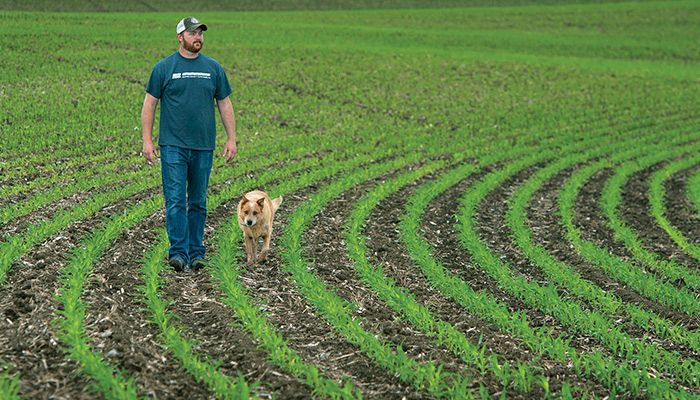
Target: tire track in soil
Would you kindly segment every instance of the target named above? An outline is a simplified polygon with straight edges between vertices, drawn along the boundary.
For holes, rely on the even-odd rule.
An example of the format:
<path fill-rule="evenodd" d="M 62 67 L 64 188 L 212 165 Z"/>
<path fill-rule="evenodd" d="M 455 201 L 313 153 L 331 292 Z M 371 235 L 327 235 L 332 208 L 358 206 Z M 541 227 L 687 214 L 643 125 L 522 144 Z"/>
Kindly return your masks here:
<path fill-rule="evenodd" d="M 221 293 L 218 285 L 212 282 L 211 275 L 205 270 L 177 273 L 168 268 L 166 282 L 163 286 L 165 297 L 174 301 L 169 310 L 174 313 L 179 321 L 186 321 L 185 330 L 187 337 L 194 339 L 197 344 L 195 351 L 202 352 L 213 358 L 222 361 L 221 371 L 225 374 L 234 377 L 241 371 L 249 382 L 259 380 L 263 382 L 263 387 L 255 390 L 256 395 L 266 398 L 274 397 L 284 399 L 313 399 L 312 390 L 293 376 L 269 361 L 265 352 L 257 348 L 257 342 L 237 321 L 232 309 L 220 302 Z M 210 243 L 216 228 L 235 216 L 239 199 L 235 198 L 222 204 L 208 215 L 205 231 L 205 244 Z M 207 253 L 215 252 L 216 248 L 208 246 Z M 264 389 L 268 389 L 272 392 L 267 394 Z"/>
<path fill-rule="evenodd" d="M 651 214 L 651 210 L 648 195 L 649 182 L 651 174 L 668 164 L 664 162 L 655 165 L 631 176 L 622 188 L 622 205 L 618 211 L 622 221 L 634 230 L 643 246 L 648 250 L 657 253 L 661 258 L 675 261 L 685 265 L 691 269 L 700 272 L 698 262 L 681 250 L 658 224 Z"/>
<path fill-rule="evenodd" d="M 546 249 L 551 255 L 577 272 L 582 278 L 599 287 L 605 292 L 614 294 L 624 302 L 634 304 L 676 322 L 681 322 L 687 327 L 692 317 L 677 312 L 663 305 L 648 299 L 610 277 L 573 249 L 566 237 L 566 231 L 560 220 L 557 199 L 560 190 L 577 168 L 573 167 L 559 173 L 549 180 L 535 192 L 533 197 L 536 201 L 529 203 L 527 207 L 528 225 L 530 226 L 534 243 Z M 600 206 L 600 194 L 612 171 L 605 170 L 586 182 L 575 202 L 574 223 L 584 231 L 595 231 L 606 237 L 607 241 L 603 242 L 606 247 L 614 241 L 612 231 L 607 228 L 603 211 Z M 629 323 L 624 329 L 630 336 L 643 340 L 648 336 L 656 344 L 667 350 L 678 351 L 685 356 L 692 356 L 692 352 L 688 353 L 686 348 L 664 338 L 655 336 L 652 332 L 644 330 Z M 629 319 L 627 315 L 618 315 L 609 317 L 623 324 Z"/>
<path fill-rule="evenodd" d="M 426 210 L 425 220 L 422 224 L 423 235 L 434 249 L 435 256 L 449 272 L 458 276 L 476 291 L 484 290 L 492 294 L 495 299 L 507 305 L 511 309 L 526 312 L 531 328 L 544 326 L 550 328 L 553 336 L 566 337 L 573 349 L 583 352 L 606 351 L 604 347 L 591 337 L 572 332 L 555 318 L 529 306 L 500 288 L 496 282 L 476 264 L 460 242 L 459 233 L 455 228 L 457 222 L 455 213 L 464 193 L 480 176 L 473 176 L 465 179 L 442 194 L 437 201 L 432 203 L 437 207 Z M 476 217 L 477 233 L 495 254 L 503 254 L 501 259 L 510 263 L 508 249 L 513 247 L 508 235 L 508 230 L 504 225 L 505 201 L 515 189 L 513 185 L 529 176 L 534 171 L 530 169 L 522 172 L 489 193 L 479 206 Z M 450 221 L 440 226 L 432 225 L 428 221 L 443 220 L 447 217 Z M 600 394 L 610 392 L 602 388 Z M 576 376 L 572 370 L 571 376 Z M 575 379 L 572 384 L 578 383 Z"/>
<path fill-rule="evenodd" d="M 261 305 L 265 312 L 269 323 L 276 327 L 291 347 L 306 361 L 314 363 L 324 374 L 335 379 L 349 377 L 365 398 L 378 399 L 421 399 L 426 397 L 426 393 L 417 393 L 415 388 L 408 383 L 401 382 L 397 377 L 375 364 L 373 360 L 335 331 L 298 292 L 296 285 L 288 274 L 282 270 L 282 260 L 277 251 L 276 239 L 281 235 L 288 215 L 298 206 L 309 199 L 323 183 L 317 183 L 301 191 L 286 195 L 282 205 L 276 214 L 271 249 L 266 263 L 246 268 L 241 277 L 255 303 Z M 327 276 L 337 274 L 325 253 L 331 253 L 330 247 L 337 244 L 325 242 L 318 236 L 316 228 L 320 222 L 317 215 L 309 232 L 304 233 L 304 257 L 312 260 L 314 270 L 319 277 L 328 283 Z M 364 307 L 367 289 L 358 289 L 351 299 L 355 300 Z M 339 285 L 329 286 L 341 296 L 348 290 L 348 284 L 344 282 Z M 331 222 L 327 228 L 341 230 L 340 222 Z M 325 216 L 328 211 L 324 210 L 321 214 Z M 315 254 L 321 252 L 320 257 Z"/>
<path fill-rule="evenodd" d="M 0 360 L 10 362 L 13 366 L 13 371 L 19 372 L 21 380 L 20 397 L 30 399 L 93 399 L 95 394 L 87 391 L 88 379 L 76 373 L 78 365 L 66 357 L 61 345 L 57 340 L 55 327 L 50 323 L 55 317 L 54 311 L 61 306 L 54 298 L 60 284 L 58 272 L 69 260 L 71 249 L 89 234 L 106 216 L 123 211 L 127 206 L 148 197 L 148 193 L 143 192 L 102 209 L 90 218 L 76 222 L 23 255 L 8 272 L 7 280 L 0 289 Z"/>
<path fill-rule="evenodd" d="M 687 188 L 688 180 L 700 167 L 696 166 L 684 170 L 671 176 L 664 184 L 666 195 L 664 200 L 666 207 L 666 216 L 670 223 L 684 235 L 691 244 L 700 245 L 700 223 L 699 214 L 688 195 Z M 692 265 L 699 265 L 696 259 Z"/>
<path fill-rule="evenodd" d="M 400 236 L 399 222 L 404 212 L 407 200 L 417 187 L 425 183 L 438 178 L 440 172 L 425 177 L 387 198 L 372 214 L 366 225 L 364 232 L 368 235 L 367 243 L 372 262 L 383 266 L 385 273 L 403 287 L 409 289 L 420 303 L 427 305 L 436 317 L 448 322 L 460 329 L 472 343 L 483 343 L 490 353 L 500 354 L 511 363 L 519 361 L 532 364 L 535 358 L 520 339 L 503 332 L 477 316 L 469 314 L 463 307 L 444 295 L 429 283 L 410 257 Z M 449 211 L 453 206 L 451 202 L 444 203 L 441 196 L 438 201 L 430 204 L 440 206 L 426 210 L 422 225 L 427 233 L 429 225 L 433 231 L 426 236 L 440 241 L 445 236 L 443 232 L 454 224 L 453 212 Z M 575 382 L 580 380 L 570 368 L 546 357 L 542 357 L 535 362 L 549 379 L 550 387 L 554 390 L 559 390 L 564 381 Z M 492 376 L 488 375 L 481 379 L 491 394 L 500 391 L 502 384 Z M 530 398 L 544 395 L 537 392 L 526 394 L 509 391 L 508 398 Z M 598 392 L 605 393 L 605 388 L 597 388 Z"/>

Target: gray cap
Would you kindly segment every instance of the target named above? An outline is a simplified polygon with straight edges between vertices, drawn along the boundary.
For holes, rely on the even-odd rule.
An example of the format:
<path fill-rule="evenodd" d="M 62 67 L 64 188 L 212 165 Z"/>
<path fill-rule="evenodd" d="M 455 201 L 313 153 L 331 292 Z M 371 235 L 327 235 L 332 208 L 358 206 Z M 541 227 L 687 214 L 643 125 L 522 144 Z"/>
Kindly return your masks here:
<path fill-rule="evenodd" d="M 179 21 L 176 29 L 177 35 L 185 31 L 193 31 L 198 28 L 201 27 L 202 30 L 205 31 L 208 29 L 206 25 L 202 23 L 194 17 L 186 17 Z"/>

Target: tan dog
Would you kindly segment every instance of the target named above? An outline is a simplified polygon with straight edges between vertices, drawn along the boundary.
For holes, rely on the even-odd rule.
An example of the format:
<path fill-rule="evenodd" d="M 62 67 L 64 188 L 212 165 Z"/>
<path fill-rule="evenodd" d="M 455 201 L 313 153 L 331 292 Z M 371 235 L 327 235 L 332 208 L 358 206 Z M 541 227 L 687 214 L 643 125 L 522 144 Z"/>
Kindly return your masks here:
<path fill-rule="evenodd" d="M 273 220 L 276 211 L 282 202 L 282 197 L 271 200 L 267 193 L 258 190 L 254 190 L 245 194 L 239 203 L 237 211 L 239 224 L 243 232 L 248 266 L 258 261 L 265 261 L 269 250 L 273 226 Z M 259 255 L 256 258 L 257 246 L 257 241 L 261 236 L 264 242 L 263 247 Z"/>

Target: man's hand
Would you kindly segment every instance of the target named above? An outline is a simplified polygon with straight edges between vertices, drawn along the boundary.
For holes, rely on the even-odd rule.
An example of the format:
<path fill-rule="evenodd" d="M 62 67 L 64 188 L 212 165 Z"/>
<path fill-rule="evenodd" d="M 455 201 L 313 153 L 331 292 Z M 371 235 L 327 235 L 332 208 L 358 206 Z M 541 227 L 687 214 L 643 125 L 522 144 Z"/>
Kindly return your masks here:
<path fill-rule="evenodd" d="M 143 149 L 142 152 L 149 165 L 153 165 L 156 157 L 156 151 L 152 141 L 144 141 Z"/>
<path fill-rule="evenodd" d="M 237 149 L 236 142 L 232 140 L 227 140 L 227 141 L 224 146 L 223 157 L 227 160 L 225 161 L 229 162 L 235 157 L 237 153 Z"/>

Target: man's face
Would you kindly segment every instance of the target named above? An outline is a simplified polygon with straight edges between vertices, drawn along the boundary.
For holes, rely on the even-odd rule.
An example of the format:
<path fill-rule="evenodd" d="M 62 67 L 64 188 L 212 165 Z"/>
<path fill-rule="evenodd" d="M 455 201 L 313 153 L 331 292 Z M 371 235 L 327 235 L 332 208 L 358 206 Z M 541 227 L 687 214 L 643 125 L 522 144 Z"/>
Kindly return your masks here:
<path fill-rule="evenodd" d="M 184 49 L 189 51 L 193 53 L 197 53 L 202 49 L 204 38 L 202 28 L 198 28 L 193 31 L 185 31 L 181 34 L 182 38 L 181 42 Z"/>

